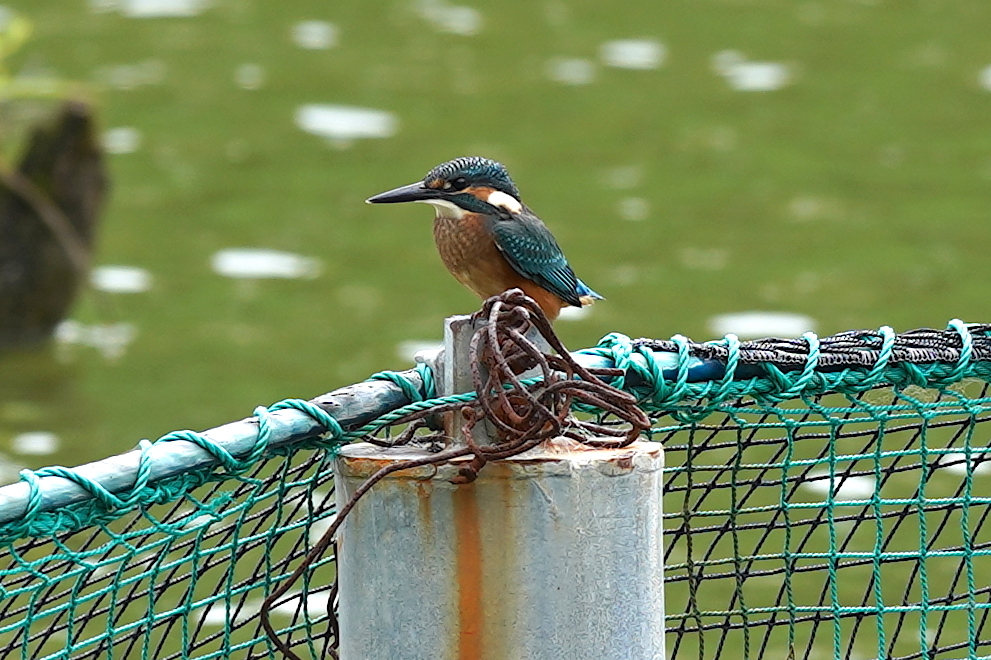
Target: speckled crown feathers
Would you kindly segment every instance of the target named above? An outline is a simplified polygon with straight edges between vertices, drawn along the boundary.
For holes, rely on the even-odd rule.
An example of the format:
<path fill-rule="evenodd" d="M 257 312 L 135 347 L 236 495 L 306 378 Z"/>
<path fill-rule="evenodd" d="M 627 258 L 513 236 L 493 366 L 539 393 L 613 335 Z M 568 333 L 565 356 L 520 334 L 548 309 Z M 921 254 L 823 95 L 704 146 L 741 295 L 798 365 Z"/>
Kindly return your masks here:
<path fill-rule="evenodd" d="M 457 158 L 436 166 L 424 177 L 424 183 L 436 179 L 449 181 L 462 176 L 472 185 L 485 185 L 511 195 L 519 200 L 520 196 L 518 189 L 505 168 L 501 163 L 484 157 L 473 156 Z"/>

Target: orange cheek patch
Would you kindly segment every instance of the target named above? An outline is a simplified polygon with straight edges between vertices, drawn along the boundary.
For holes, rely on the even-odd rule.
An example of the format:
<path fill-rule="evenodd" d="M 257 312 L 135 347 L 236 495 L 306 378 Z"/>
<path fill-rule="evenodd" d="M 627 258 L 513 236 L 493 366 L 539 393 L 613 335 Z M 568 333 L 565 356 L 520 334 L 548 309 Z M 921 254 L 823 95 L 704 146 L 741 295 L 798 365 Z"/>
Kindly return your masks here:
<path fill-rule="evenodd" d="M 425 184 L 427 188 L 435 189 L 439 189 L 443 187 L 444 181 L 436 178 L 429 181 Z"/>
<path fill-rule="evenodd" d="M 470 186 L 463 191 L 471 194 L 482 201 L 486 201 L 488 197 L 494 190 L 493 188 L 485 186 Z"/>

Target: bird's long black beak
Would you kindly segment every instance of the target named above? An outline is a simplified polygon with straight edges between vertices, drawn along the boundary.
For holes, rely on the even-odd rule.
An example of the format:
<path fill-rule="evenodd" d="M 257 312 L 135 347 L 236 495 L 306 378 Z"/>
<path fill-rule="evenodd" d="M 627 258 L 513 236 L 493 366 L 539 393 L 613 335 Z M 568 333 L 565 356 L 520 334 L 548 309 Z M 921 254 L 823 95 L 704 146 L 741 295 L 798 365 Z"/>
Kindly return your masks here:
<path fill-rule="evenodd" d="M 421 182 L 417 182 L 375 195 L 365 201 L 370 204 L 412 202 L 440 198 L 444 193 L 440 190 L 427 187 Z"/>

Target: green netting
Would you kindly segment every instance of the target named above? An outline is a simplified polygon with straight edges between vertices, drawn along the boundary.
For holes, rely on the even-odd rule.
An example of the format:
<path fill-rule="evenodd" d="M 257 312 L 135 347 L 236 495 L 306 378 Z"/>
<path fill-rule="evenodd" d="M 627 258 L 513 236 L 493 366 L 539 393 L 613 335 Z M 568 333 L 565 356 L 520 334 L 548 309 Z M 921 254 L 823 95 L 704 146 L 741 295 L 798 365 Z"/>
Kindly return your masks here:
<path fill-rule="evenodd" d="M 667 375 L 656 365 L 630 362 L 638 346 L 613 336 L 597 349 L 626 370 L 624 385 L 638 394 L 653 420 L 652 438 L 666 446 L 665 537 L 669 658 L 991 658 L 991 423 L 991 361 L 971 348 L 969 331 L 957 325 L 960 335 L 941 361 L 915 363 L 894 357 L 891 331 L 877 334 L 880 356 L 861 367 L 822 366 L 815 337 L 804 338 L 804 356 L 795 369 L 765 365 L 762 377 L 733 380 L 740 345 L 731 338 L 705 347 L 729 351 L 730 376 L 689 383 L 687 339 L 675 338 L 678 367 Z M 253 658 L 274 655 L 259 623 L 258 608 L 276 584 L 294 570 L 334 517 L 332 461 L 334 447 L 365 432 L 395 433 L 387 424 L 402 413 L 393 411 L 357 433 L 332 428 L 328 435 L 275 454 L 260 441 L 250 455 L 181 477 L 51 513 L 30 512 L 26 519 L 0 527 L 0 658 Z M 328 552 L 272 617 L 275 624 L 300 652 L 319 658 L 335 643 L 333 622 L 335 562 Z M 381 376 L 401 384 L 416 407 L 431 406 L 430 397 L 394 374 Z M 324 412 L 291 402 L 330 424 Z"/>

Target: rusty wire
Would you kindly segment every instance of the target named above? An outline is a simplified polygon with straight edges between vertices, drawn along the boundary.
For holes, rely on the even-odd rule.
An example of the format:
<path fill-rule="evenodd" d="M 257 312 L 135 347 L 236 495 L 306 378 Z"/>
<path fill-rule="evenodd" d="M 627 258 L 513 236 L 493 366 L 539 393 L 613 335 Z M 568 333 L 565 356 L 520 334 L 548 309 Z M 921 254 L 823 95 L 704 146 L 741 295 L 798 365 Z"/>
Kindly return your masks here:
<path fill-rule="evenodd" d="M 471 404 L 450 403 L 415 412 L 396 420 L 393 425 L 409 424 L 393 441 L 364 439 L 384 447 L 437 440 L 437 434 L 417 435 L 418 431 L 430 426 L 428 420 L 442 414 L 459 413 L 464 420 L 462 432 L 467 446 L 448 444 L 447 448 L 422 458 L 396 462 L 377 471 L 357 488 L 324 534 L 293 573 L 265 600 L 260 613 L 262 625 L 273 644 L 290 660 L 301 660 L 284 640 L 279 638 L 270 622 L 268 613 L 333 542 L 339 527 L 364 494 L 378 482 L 395 472 L 471 456 L 451 482 L 464 485 L 473 481 L 487 462 L 509 458 L 527 451 L 552 438 L 565 437 L 589 449 L 620 448 L 629 445 L 652 426 L 649 418 L 638 406 L 634 396 L 610 386 L 598 376 L 617 376 L 619 369 L 589 370 L 575 361 L 556 335 L 539 305 L 517 288 L 487 299 L 475 317 L 487 321 L 471 338 L 469 355 L 473 383 L 477 397 Z M 596 407 L 616 420 L 608 425 L 574 417 L 570 411 L 575 403 Z M 475 427 L 483 423 L 491 425 L 496 442 L 481 445 L 472 435 Z M 536 343 L 537 335 L 555 352 L 545 354 Z M 332 606 L 328 608 L 331 629 L 336 629 L 336 618 Z M 532 383 L 523 374 L 534 371 L 541 379 Z M 328 646 L 327 651 L 336 660 L 337 652 Z"/>
<path fill-rule="evenodd" d="M 590 370 L 577 363 L 556 335 L 539 305 L 520 290 L 514 289 L 487 300 L 478 314 L 488 322 L 473 335 L 470 344 L 471 372 L 477 400 L 461 410 L 466 421 L 464 435 L 473 458 L 461 471 L 456 483 L 470 483 L 487 461 L 507 458 L 526 451 L 554 437 L 565 437 L 591 448 L 619 448 L 630 444 L 652 424 L 637 404 L 634 396 L 610 386 Z M 625 423 L 623 427 L 607 426 L 575 418 L 570 412 L 575 402 L 593 406 Z M 483 419 L 494 427 L 497 443 L 486 445 L 477 443 L 471 430 Z M 529 386 L 522 384 L 521 374 L 536 369 L 541 380 Z M 534 332 L 545 340 L 554 353 L 544 353 L 528 336 Z M 616 375 L 615 370 L 600 370 L 599 375 Z"/>

